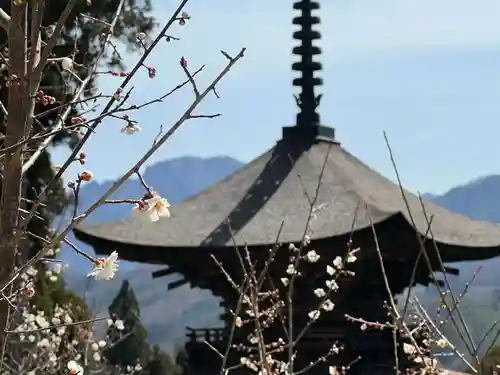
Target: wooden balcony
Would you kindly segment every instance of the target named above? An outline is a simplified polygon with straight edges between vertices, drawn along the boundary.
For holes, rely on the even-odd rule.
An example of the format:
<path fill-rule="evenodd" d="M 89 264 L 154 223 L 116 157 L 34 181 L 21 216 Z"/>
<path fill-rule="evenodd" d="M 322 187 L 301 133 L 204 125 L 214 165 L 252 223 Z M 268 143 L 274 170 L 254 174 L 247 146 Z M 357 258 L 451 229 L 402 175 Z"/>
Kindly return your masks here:
<path fill-rule="evenodd" d="M 186 326 L 187 332 L 186 336 L 189 342 L 206 342 L 211 343 L 224 340 L 228 338 L 229 334 L 228 330 L 225 328 L 206 328 L 196 329 Z"/>
<path fill-rule="evenodd" d="M 210 368 L 219 369 L 222 363 L 220 357 L 215 350 L 222 354 L 226 351 L 229 334 L 226 328 L 209 328 L 195 329 L 190 327 L 186 327 L 187 331 L 186 337 L 188 339 L 185 346 L 186 350 L 188 353 L 190 366 L 195 369 L 205 369 Z"/>
<path fill-rule="evenodd" d="M 304 360 L 308 363 L 312 360 L 317 358 L 318 353 L 326 353 L 334 344 L 345 345 L 345 350 L 336 358 L 343 363 L 362 356 L 363 360 L 358 363 L 357 367 L 363 368 L 372 366 L 389 367 L 393 366 L 394 354 L 392 331 L 371 331 L 363 332 L 350 329 L 318 327 L 313 326 L 302 338 L 297 347 L 300 351 Z M 220 353 L 224 354 L 227 348 L 229 336 L 229 331 L 225 328 L 208 328 L 196 329 L 186 326 L 188 340 L 185 346 L 189 356 L 190 366 L 201 373 L 209 369 L 220 369 L 221 359 L 214 349 Z M 235 358 L 230 358 L 227 364 L 230 366 L 239 363 L 239 356 L 235 354 Z M 234 345 L 238 343 L 238 337 L 235 337 Z"/>
<path fill-rule="evenodd" d="M 336 328 L 316 327 L 312 326 L 304 335 L 297 346 L 306 346 L 309 348 L 330 347 L 336 343 L 340 344 L 352 341 L 356 341 L 356 348 L 360 350 L 376 350 L 383 346 L 388 346 L 392 347 L 393 343 L 392 332 L 386 330 L 362 332 L 358 329 L 353 327 L 349 329 L 342 327 Z M 229 337 L 229 330 L 226 328 L 207 328 L 195 329 L 190 327 L 186 327 L 187 331 L 187 345 L 193 347 L 202 346 L 208 348 L 211 346 L 221 351 L 225 351 Z M 236 334 L 233 338 L 235 344 L 241 339 L 236 331 Z"/>

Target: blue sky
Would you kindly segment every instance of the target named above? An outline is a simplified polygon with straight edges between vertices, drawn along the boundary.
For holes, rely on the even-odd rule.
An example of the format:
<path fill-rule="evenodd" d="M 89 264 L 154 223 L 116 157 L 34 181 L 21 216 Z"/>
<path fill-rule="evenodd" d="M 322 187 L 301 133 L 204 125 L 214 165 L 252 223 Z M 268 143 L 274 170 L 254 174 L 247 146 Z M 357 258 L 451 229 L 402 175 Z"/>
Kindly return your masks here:
<path fill-rule="evenodd" d="M 320 109 L 323 124 L 336 128 L 339 141 L 352 153 L 388 177 L 395 177 L 382 134 L 386 131 L 405 185 L 411 190 L 438 193 L 483 175 L 500 173 L 500 125 L 500 3 L 496 0 L 332 0 L 322 2 L 321 19 L 323 76 L 325 84 L 321 90 L 324 95 Z M 296 111 L 291 83 L 292 0 L 212 1 L 190 0 L 186 9 L 193 17 L 186 27 L 175 27 L 170 34 L 181 37 L 180 42 L 162 43 L 147 62 L 157 69 L 157 77 L 151 81 L 144 70 L 133 81 L 134 90 L 131 103 L 139 104 L 162 95 L 184 79 L 178 63 L 181 56 L 185 56 L 193 70 L 204 64 L 208 65 L 198 80 L 200 86 L 208 84 L 227 63 L 218 50 L 234 53 L 247 46 L 247 53 L 218 87 L 220 99 L 210 97 L 200 107 L 197 114 L 222 113 L 221 117 L 212 120 L 200 119 L 188 121 L 149 163 L 185 155 L 228 155 L 243 161 L 249 161 L 274 145 L 281 132 L 281 127 L 294 123 Z M 93 171 L 98 181 L 120 177 L 149 148 L 161 125 L 167 130 L 191 102 L 193 95 L 189 88 L 165 101 L 129 115 L 144 129 L 131 137 L 120 133 L 121 122 L 111 119 L 104 121 L 85 148 L 88 158 L 87 167 Z M 177 3 L 153 0 L 159 22 L 166 21 Z M 99 80 L 102 92 L 111 93 L 121 83 L 119 78 L 104 77 Z M 67 149 L 57 149 L 53 161 L 60 163 L 68 154 Z M 125 63 L 132 67 L 138 56 L 127 55 Z M 70 172 L 73 176 L 80 167 L 75 165 Z"/>

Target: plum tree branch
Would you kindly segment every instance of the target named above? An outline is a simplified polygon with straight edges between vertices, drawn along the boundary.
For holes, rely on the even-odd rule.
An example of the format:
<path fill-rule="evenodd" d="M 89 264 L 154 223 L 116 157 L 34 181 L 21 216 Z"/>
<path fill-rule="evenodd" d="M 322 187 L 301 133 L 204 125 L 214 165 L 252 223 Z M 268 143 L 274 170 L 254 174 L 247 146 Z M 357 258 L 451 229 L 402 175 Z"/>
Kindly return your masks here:
<path fill-rule="evenodd" d="M 8 35 L 9 33 L 9 25 L 11 18 L 1 7 L 0 9 L 0 28 L 1 26 Z"/>

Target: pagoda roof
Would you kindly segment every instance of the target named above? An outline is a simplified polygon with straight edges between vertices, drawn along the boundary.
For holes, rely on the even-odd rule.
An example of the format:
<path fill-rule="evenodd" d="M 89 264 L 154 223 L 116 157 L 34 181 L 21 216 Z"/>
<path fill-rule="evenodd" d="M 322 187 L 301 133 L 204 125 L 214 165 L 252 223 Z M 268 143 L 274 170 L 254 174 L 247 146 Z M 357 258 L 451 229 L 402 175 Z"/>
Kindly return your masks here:
<path fill-rule="evenodd" d="M 312 231 L 311 240 L 347 235 L 352 231 L 370 227 L 372 219 L 376 225 L 390 219 L 405 221 L 423 235 L 428 233 L 428 220 L 432 217 L 432 236 L 437 243 L 465 248 L 483 248 L 477 258 L 493 257 L 500 253 L 500 226 L 489 222 L 472 220 L 426 201 L 407 191 L 405 197 L 411 213 L 407 209 L 400 187 L 369 167 L 347 151 L 339 144 L 330 140 L 318 139 L 307 147 L 299 146 L 290 139 L 283 138 L 274 147 L 219 183 L 180 203 L 171 206 L 171 218 L 152 223 L 133 216 L 122 220 L 92 225 L 83 224 L 74 229 L 78 239 L 95 245 L 96 241 L 112 242 L 116 249 L 121 244 L 160 248 L 220 248 L 246 244 L 250 246 L 274 244 L 279 232 L 279 242 L 301 242 L 309 215 L 310 202 L 318 192 L 315 204 L 319 209 L 311 223 Z M 469 253 L 470 260 L 476 257 Z"/>

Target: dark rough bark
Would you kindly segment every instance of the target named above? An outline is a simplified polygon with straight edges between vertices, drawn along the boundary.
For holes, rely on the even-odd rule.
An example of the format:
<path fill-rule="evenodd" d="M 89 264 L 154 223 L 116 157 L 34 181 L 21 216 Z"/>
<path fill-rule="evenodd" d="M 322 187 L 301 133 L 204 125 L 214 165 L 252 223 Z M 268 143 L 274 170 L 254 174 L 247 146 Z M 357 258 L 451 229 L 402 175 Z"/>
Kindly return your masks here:
<path fill-rule="evenodd" d="M 26 134 L 27 105 L 29 101 L 29 95 L 26 71 L 26 43 L 25 38 L 26 20 L 25 16 L 26 4 L 15 6 L 11 10 L 11 19 L 9 33 L 9 93 L 8 110 L 9 116 L 7 125 L 5 143 L 6 148 L 14 146 L 22 140 Z M 3 162 L 3 179 L 0 209 L 0 289 L 8 282 L 12 274 L 17 246 L 17 228 L 22 187 L 22 167 L 23 147 L 17 147 L 5 154 Z M 0 349 L 4 344 L 5 335 L 4 331 L 8 326 L 9 304 L 4 299 L 0 303 Z"/>

